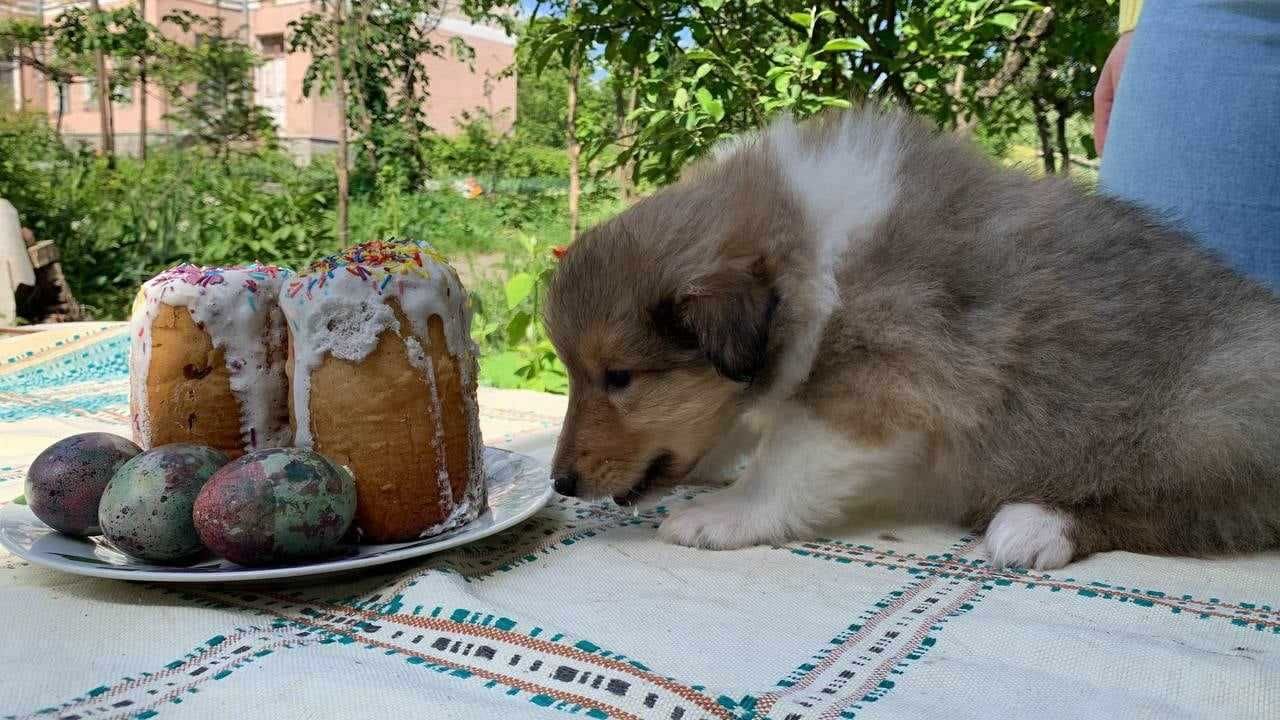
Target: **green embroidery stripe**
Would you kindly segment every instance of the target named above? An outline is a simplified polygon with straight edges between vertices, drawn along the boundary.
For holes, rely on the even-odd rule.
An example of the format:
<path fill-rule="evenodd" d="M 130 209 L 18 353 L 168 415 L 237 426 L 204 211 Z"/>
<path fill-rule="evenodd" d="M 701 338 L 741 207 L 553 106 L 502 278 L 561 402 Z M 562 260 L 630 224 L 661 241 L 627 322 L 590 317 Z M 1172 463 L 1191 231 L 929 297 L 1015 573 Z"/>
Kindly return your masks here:
<path fill-rule="evenodd" d="M 925 622 L 921 623 L 904 649 L 881 662 L 858 689 L 837 701 L 828 711 L 826 715 L 844 714 L 848 707 L 857 701 L 874 702 L 894 687 L 896 683 L 884 684 L 891 670 L 905 659 L 918 660 L 936 641 L 928 636 L 930 632 L 939 629 L 941 624 L 951 617 L 971 609 L 979 599 L 980 585 L 974 585 L 963 592 L 950 603 L 931 614 Z"/>
<path fill-rule="evenodd" d="M 1236 626 L 1250 626 L 1257 630 L 1280 634 L 1280 613 L 1273 612 L 1271 605 L 1247 603 L 1235 605 L 1222 603 L 1213 598 L 1208 601 L 1196 599 L 1189 595 L 1173 596 L 1164 591 L 1128 589 L 1100 582 L 1083 583 L 1072 578 L 1057 580 L 1048 575 L 1026 571 L 1001 571 L 985 566 L 981 560 L 968 561 L 950 558 L 924 559 L 914 556 L 889 556 L 885 553 L 830 541 L 823 543 L 805 543 L 802 550 L 792 550 L 798 555 L 829 559 L 838 558 L 855 559 L 865 565 L 904 569 L 913 574 L 924 574 L 991 582 L 996 587 L 1019 585 L 1029 588 L 1048 588 L 1052 591 L 1072 590 L 1082 597 L 1129 602 L 1141 607 L 1167 607 L 1175 615 L 1185 611 L 1201 618 L 1217 618 L 1229 620 Z"/>
<path fill-rule="evenodd" d="M 766 716 L 782 698 L 805 691 L 826 672 L 836 665 L 848 650 L 878 631 L 880 625 L 891 619 L 917 598 L 934 590 L 938 582 L 944 579 L 939 575 L 927 575 L 918 578 L 903 587 L 893 591 L 862 613 L 856 621 L 834 638 L 808 662 L 800 665 L 786 677 L 777 683 L 778 688 L 763 695 L 757 700 L 757 712 Z M 984 596 L 978 592 L 989 588 L 981 582 L 961 592 L 961 601 L 956 603 L 959 612 L 966 612 Z M 969 551 L 978 544 L 975 537 L 965 536 L 949 548 L 941 557 L 951 558 Z M 913 661 L 918 659 L 922 652 L 907 653 L 906 660 Z M 947 611 L 943 616 L 949 616 L 954 611 Z M 931 627 L 931 623 L 922 626 Z"/>
<path fill-rule="evenodd" d="M 227 636 L 215 636 L 182 659 L 171 662 L 155 672 L 142 672 L 139 677 L 127 677 L 114 684 L 95 687 L 84 695 L 47 709 L 61 717 L 76 709 L 95 714 L 129 712 L 135 717 L 152 717 L 159 713 L 155 709 L 167 703 L 181 704 L 181 695 L 195 692 L 197 686 L 206 682 L 224 678 L 236 670 L 272 654 L 275 650 L 301 646 L 307 643 L 297 641 L 286 625 L 270 629 L 252 628 L 237 631 Z M 172 687 L 148 689 L 160 680 L 192 677 L 192 682 Z M 145 693 L 146 704 L 130 701 L 128 696 L 135 693 Z M 242 639 L 257 635 L 259 641 L 276 638 L 262 645 Z M 211 669 L 215 663 L 220 667 L 217 671 Z M 277 637 L 288 630 L 284 637 Z"/>

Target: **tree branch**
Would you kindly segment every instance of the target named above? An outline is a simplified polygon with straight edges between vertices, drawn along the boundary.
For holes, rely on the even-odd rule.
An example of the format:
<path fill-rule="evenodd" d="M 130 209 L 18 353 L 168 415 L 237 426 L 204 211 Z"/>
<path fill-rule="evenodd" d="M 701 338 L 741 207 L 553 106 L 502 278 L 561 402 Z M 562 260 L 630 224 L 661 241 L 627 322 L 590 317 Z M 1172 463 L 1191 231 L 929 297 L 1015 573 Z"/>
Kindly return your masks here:
<path fill-rule="evenodd" d="M 1047 7 L 1031 22 L 1032 15 L 1028 14 L 1020 25 L 1019 31 L 1010 41 L 1010 47 L 1006 53 L 1000 70 L 976 92 L 976 97 L 981 100 L 990 100 L 1000 95 L 1009 84 L 1016 80 L 1029 61 L 1031 55 L 1040 44 L 1052 32 L 1052 22 L 1055 16 L 1053 8 Z"/>
<path fill-rule="evenodd" d="M 777 9 L 772 7 L 766 2 L 757 6 L 783 25 L 803 34 L 808 34 L 808 28 L 803 26 L 777 11 Z"/>

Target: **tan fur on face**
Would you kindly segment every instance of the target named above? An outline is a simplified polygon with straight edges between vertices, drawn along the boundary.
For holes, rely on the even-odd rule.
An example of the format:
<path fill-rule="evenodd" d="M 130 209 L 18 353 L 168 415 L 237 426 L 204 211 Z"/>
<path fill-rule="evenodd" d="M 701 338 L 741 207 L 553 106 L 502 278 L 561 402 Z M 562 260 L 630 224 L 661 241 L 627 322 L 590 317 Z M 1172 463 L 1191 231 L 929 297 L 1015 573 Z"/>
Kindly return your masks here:
<path fill-rule="evenodd" d="M 746 370 L 758 364 L 772 301 L 769 279 L 780 253 L 761 244 L 765 239 L 794 236 L 801 228 L 772 166 L 744 158 L 645 200 L 621 216 L 588 232 L 565 256 L 549 292 L 545 314 L 548 331 L 571 375 L 570 406 L 553 469 L 557 473 L 577 473 L 580 496 L 623 495 L 643 480 L 656 458 L 669 457 L 659 482 L 680 480 L 729 428 L 749 390 Z M 633 371 L 632 386 L 619 392 L 605 391 L 604 374 L 611 369 Z M 750 327 L 760 330 L 760 344 L 742 340 Z M 718 373 L 715 363 L 744 372 Z M 719 340 L 728 346 L 709 349 Z"/>
<path fill-rule="evenodd" d="M 557 457 L 557 465 L 569 464 L 579 473 L 582 483 L 578 491 L 584 498 L 623 495 L 644 479 L 649 466 L 657 458 L 670 456 L 670 465 L 660 481 L 683 477 L 723 432 L 731 418 L 736 388 L 708 367 L 637 375 L 628 389 L 613 394 L 591 385 L 588 378 L 575 379 L 573 397 Z"/>

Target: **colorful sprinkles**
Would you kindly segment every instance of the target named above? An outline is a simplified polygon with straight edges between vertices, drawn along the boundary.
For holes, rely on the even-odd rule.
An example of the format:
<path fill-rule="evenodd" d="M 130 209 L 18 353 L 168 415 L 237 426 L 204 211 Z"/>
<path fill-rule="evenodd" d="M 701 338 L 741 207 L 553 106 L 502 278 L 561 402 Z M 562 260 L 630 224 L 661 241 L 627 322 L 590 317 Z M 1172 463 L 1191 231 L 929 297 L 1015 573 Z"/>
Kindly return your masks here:
<path fill-rule="evenodd" d="M 285 292 L 288 297 L 296 298 L 301 292 L 307 300 L 311 300 L 313 291 L 323 287 L 342 270 L 363 281 L 368 281 L 377 294 L 382 295 L 394 276 L 407 275 L 430 278 L 426 260 L 447 266 L 448 260 L 426 242 L 389 239 L 362 243 L 316 261 L 286 285 Z"/>
<path fill-rule="evenodd" d="M 148 287 L 159 288 L 175 284 L 183 284 L 198 287 L 209 287 L 225 284 L 227 271 L 237 271 L 245 274 L 243 285 L 253 296 L 258 293 L 262 282 L 268 279 L 287 278 L 294 274 L 289 269 L 255 262 L 245 265 L 222 267 L 205 267 L 186 263 L 182 263 L 160 273 L 147 283 Z"/>

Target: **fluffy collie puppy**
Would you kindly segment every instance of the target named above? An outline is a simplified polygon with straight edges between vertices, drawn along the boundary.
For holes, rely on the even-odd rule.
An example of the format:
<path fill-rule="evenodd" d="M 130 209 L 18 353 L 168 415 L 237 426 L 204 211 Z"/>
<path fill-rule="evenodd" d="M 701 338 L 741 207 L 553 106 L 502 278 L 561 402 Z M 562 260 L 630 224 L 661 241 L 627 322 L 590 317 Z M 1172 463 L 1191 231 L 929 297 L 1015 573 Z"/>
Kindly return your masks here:
<path fill-rule="evenodd" d="M 1280 544 L 1280 301 L 1267 289 L 1237 274 L 1184 235 L 1123 202 L 998 167 L 969 146 L 905 117 L 863 109 L 798 124 L 787 119 L 724 149 L 685 178 L 590 231 L 566 251 L 549 289 L 544 319 L 570 375 L 569 406 L 553 467 L 554 486 L 563 494 L 633 503 L 654 484 L 716 479 L 750 458 L 734 483 L 673 510 L 658 529 L 661 538 L 682 545 L 723 549 L 809 538 L 859 503 L 890 503 L 918 517 L 962 523 L 983 531 L 993 565 L 1052 569 L 1101 550 L 1194 555 L 1250 551 Z"/>

